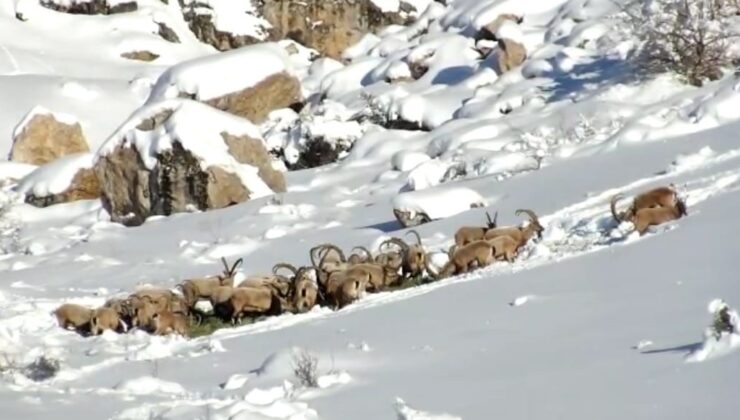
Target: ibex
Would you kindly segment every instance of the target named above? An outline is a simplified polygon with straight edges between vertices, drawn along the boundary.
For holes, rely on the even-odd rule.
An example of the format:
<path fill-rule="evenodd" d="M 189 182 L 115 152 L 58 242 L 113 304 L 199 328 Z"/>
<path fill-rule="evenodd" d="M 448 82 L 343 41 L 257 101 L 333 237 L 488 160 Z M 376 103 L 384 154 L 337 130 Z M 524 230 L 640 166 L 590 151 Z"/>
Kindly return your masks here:
<path fill-rule="evenodd" d="M 94 312 L 92 309 L 76 304 L 67 303 L 62 305 L 51 313 L 56 317 L 59 326 L 65 329 L 69 329 L 71 327 L 79 333 L 81 333 L 89 329 L 89 324 Z"/>
<path fill-rule="evenodd" d="M 189 308 L 193 308 L 199 299 L 208 299 L 216 288 L 220 286 L 233 286 L 235 276 L 237 267 L 244 261 L 240 258 L 230 268 L 224 258 L 221 258 L 224 268 L 224 272 L 220 275 L 197 279 L 186 280 L 178 286 L 182 291 L 186 302 Z"/>
<path fill-rule="evenodd" d="M 613 212 L 616 220 L 621 222 L 632 218 L 639 210 L 648 208 L 663 207 L 669 208 L 672 207 L 678 207 L 682 216 L 687 214 L 685 203 L 679 198 L 676 191 L 671 187 L 658 187 L 637 195 L 633 199 L 632 205 L 624 212 L 618 214 Z"/>
<path fill-rule="evenodd" d="M 427 266 L 427 270 L 432 277 L 436 279 L 444 278 L 453 275 L 463 274 L 475 267 L 483 267 L 491 264 L 495 261 L 496 249 L 489 241 L 479 240 L 468 244 L 462 247 L 458 248 L 454 245 L 450 250 L 450 260 L 436 275 L 431 268 Z"/>
<path fill-rule="evenodd" d="M 455 244 L 460 247 L 465 245 L 471 242 L 484 239 L 485 235 L 488 231 L 497 227 L 497 218 L 498 212 L 496 212 L 493 219 L 491 219 L 490 214 L 486 211 L 487 222 L 487 226 L 483 227 L 479 226 L 464 226 L 459 228 L 454 235 Z"/>
<path fill-rule="evenodd" d="M 360 298 L 365 291 L 371 276 L 364 271 L 356 272 L 338 272 L 327 279 L 325 286 L 325 294 L 326 302 L 335 309 L 340 309 Z"/>
<path fill-rule="evenodd" d="M 654 207 L 644 208 L 634 211 L 628 211 L 621 214 L 617 214 L 616 209 L 616 203 L 622 196 L 618 193 L 610 200 L 610 208 L 613 216 L 618 222 L 627 221 L 634 223 L 635 229 L 641 236 L 645 234 L 650 226 L 660 225 L 660 224 L 679 219 L 686 214 L 686 208 L 682 200 L 677 200 L 675 205 L 667 207 Z"/>
<path fill-rule="evenodd" d="M 241 322 L 244 314 L 250 314 L 267 313 L 273 308 L 275 299 L 273 293 L 270 289 L 263 287 L 254 288 L 252 287 L 240 287 L 235 288 L 229 300 L 231 319 L 232 326 Z"/>
<path fill-rule="evenodd" d="M 502 236 L 508 236 L 515 240 L 517 244 L 517 250 L 527 244 L 530 239 L 536 235 L 541 239 L 544 228 L 540 223 L 536 215 L 532 210 L 526 209 L 517 209 L 514 214 L 518 216 L 523 213 L 527 214 L 530 218 L 530 222 L 527 226 L 499 227 L 488 230 L 485 235 L 485 240 L 490 240 Z"/>
<path fill-rule="evenodd" d="M 426 256 L 420 236 L 415 230 L 410 230 L 406 234 L 412 234 L 417 238 L 417 243 L 413 245 L 409 245 L 404 241 L 398 238 L 391 238 L 384 241 L 380 244 L 381 251 L 386 244 L 394 244 L 399 246 L 401 250 L 401 264 L 400 268 L 402 269 L 401 275 L 405 278 L 414 277 L 418 275 L 422 275 L 426 266 L 425 262 Z M 379 262 L 385 266 L 391 266 L 394 262 L 391 254 L 387 254 L 388 258 Z"/>
<path fill-rule="evenodd" d="M 101 334 L 106 330 L 110 330 L 118 332 L 124 332 L 128 329 L 121 319 L 119 315 L 114 309 L 106 307 L 102 307 L 94 310 L 93 314 L 90 320 L 90 333 L 93 335 L 97 335 Z"/>
<path fill-rule="evenodd" d="M 165 311 L 154 315 L 152 320 L 153 326 L 153 334 L 158 335 L 166 335 L 172 333 L 176 333 L 184 336 L 188 336 L 188 324 L 186 316 L 184 314 Z"/>
<path fill-rule="evenodd" d="M 314 269 L 310 267 L 302 267 L 297 269 L 293 265 L 282 263 L 277 265 L 272 269 L 275 274 L 279 268 L 291 270 L 293 274 L 290 279 L 291 285 L 289 293 L 287 297 L 287 307 L 292 311 L 300 313 L 306 312 L 315 306 L 318 300 L 319 289 Z"/>

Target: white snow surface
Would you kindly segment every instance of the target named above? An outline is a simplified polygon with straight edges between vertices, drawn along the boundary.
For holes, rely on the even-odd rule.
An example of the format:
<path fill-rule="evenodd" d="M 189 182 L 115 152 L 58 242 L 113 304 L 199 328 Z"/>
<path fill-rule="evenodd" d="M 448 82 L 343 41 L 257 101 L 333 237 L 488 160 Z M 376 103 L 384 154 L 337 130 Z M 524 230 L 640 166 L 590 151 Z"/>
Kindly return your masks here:
<path fill-rule="evenodd" d="M 10 183 L 0 188 L 0 363 L 28 364 L 43 354 L 62 361 L 57 376 L 37 383 L 16 370 L 0 374 L 0 409 L 3 418 L 104 419 L 425 419 L 480 418 L 585 420 L 735 418 L 740 410 L 738 336 L 705 337 L 708 303 L 718 297 L 732 305 L 740 302 L 736 238 L 740 232 L 740 105 L 740 83 L 733 73 L 699 88 L 683 85 L 672 75 L 637 79 L 627 60 L 634 41 L 608 16 L 615 8 L 610 0 L 461 0 L 430 3 L 416 23 L 367 36 L 345 54 L 347 63 L 321 59 L 296 71 L 311 102 L 300 115 L 286 111 L 260 128 L 187 99 L 171 98 L 174 88 L 206 97 L 251 84 L 265 70 L 249 63 L 233 68 L 225 63 L 251 55 L 282 56 L 273 44 L 221 55 L 193 39 L 174 1 L 140 0 L 138 12 L 111 16 L 73 16 L 44 9 L 34 0 L 0 0 L 0 146 L 9 153 L 14 127 L 36 106 L 76 116 L 93 149 L 103 153 L 120 144 L 143 144 L 142 160 L 179 138 L 206 160 L 233 165 L 224 154 L 220 131 L 253 135 L 283 145 L 294 139 L 281 130 L 303 117 L 318 134 L 358 137 L 344 160 L 319 168 L 286 173 L 288 191 L 276 199 L 260 198 L 216 211 L 153 218 L 138 228 L 113 225 L 99 201 L 80 201 L 41 209 L 22 203 L 11 189 L 34 168 L 3 163 L 0 172 Z M 416 227 L 436 266 L 443 265 L 457 227 L 483 225 L 485 211 L 498 211 L 500 225 L 527 223 L 513 215 L 517 208 L 533 208 L 545 229 L 543 238 L 525 246 L 517 260 L 402 291 L 370 294 L 338 312 L 321 307 L 300 315 L 287 314 L 193 339 L 148 336 L 140 331 L 84 338 L 56 326 L 50 312 L 65 301 L 93 306 L 147 284 L 174 287 L 181 279 L 220 272 L 219 257 L 244 258 L 243 274 L 265 274 L 278 261 L 307 265 L 310 247 L 329 241 L 347 250 L 356 245 L 372 247 L 388 236 L 406 237 L 391 213 L 394 207 L 426 212 L 435 221 Z M 627 223 L 617 226 L 609 214 L 609 199 L 618 192 L 630 196 L 651 187 L 673 183 L 687 203 L 689 215 L 638 237 Z M 529 58 L 521 68 L 497 76 L 491 62 L 473 50 L 473 34 L 502 12 L 524 15 L 520 30 Z M 293 375 L 292 354 L 297 347 L 316 355 L 322 388 L 303 388 Z M 368 107 L 369 96 L 378 113 L 420 124 L 425 131 L 386 129 L 355 118 Z M 175 118 L 155 133 L 136 132 L 141 119 L 169 107 Z M 120 59 L 121 48 L 147 48 L 162 56 L 150 64 Z M 415 62 L 429 69 L 418 80 L 395 84 L 384 81 Z M 177 45 L 158 38 L 156 21 L 166 21 L 183 41 Z M 439 167 L 461 168 L 457 179 L 441 180 Z M 64 178 L 61 169 L 44 182 L 49 190 Z M 70 167 L 62 160 L 38 169 Z M 274 59 L 275 68 L 297 60 Z"/>

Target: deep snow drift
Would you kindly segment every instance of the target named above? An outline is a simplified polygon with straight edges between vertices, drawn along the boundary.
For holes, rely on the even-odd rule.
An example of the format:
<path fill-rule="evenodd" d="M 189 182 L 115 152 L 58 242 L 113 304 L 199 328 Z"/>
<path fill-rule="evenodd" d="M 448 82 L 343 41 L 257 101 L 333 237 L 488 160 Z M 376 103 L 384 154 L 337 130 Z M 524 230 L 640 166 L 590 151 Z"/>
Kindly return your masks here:
<path fill-rule="evenodd" d="M 736 309 L 740 303 L 736 238 L 740 230 L 740 120 L 740 80 L 731 75 L 698 89 L 683 85 L 669 75 L 644 80 L 633 77 L 627 60 L 630 35 L 615 29 L 610 1 L 457 0 L 447 5 L 432 1 L 416 23 L 370 35 L 346 52 L 347 63 L 324 59 L 310 62 L 303 53 L 271 62 L 301 77 L 308 104 L 305 111 L 279 110 L 259 127 L 187 106 L 180 124 L 165 127 L 157 140 L 165 144 L 168 130 L 188 130 L 199 117 L 243 131 L 259 130 L 269 145 L 294 151 L 311 135 L 353 144 L 340 163 L 286 174 L 288 192 L 215 211 L 152 218 L 136 229 L 112 223 L 99 201 L 81 201 L 39 209 L 23 203 L 18 194 L 26 188 L 57 191 L 67 168 L 89 165 L 90 154 L 66 158 L 42 169 L 1 161 L 0 226 L 0 367 L 0 408 L 4 418 L 77 418 L 83 410 L 89 418 L 134 419 L 477 419 L 481 418 L 658 419 L 733 418 L 740 408 L 738 338 L 733 333 L 716 339 L 702 334 L 711 321 L 706 305 L 718 297 Z M 57 327 L 50 311 L 65 301 L 95 306 L 147 284 L 173 287 L 184 278 L 218 272 L 220 257 L 244 257 L 243 275 L 268 273 L 275 262 L 307 264 L 309 247 L 324 242 L 375 249 L 382 239 L 406 234 L 393 216 L 394 207 L 424 212 L 436 220 L 416 228 L 439 266 L 458 226 L 485 224 L 485 211 L 499 211 L 499 224 L 522 223 L 513 214 L 517 208 L 533 208 L 546 228 L 543 239 L 527 246 L 517 260 L 415 288 L 369 295 L 337 313 L 321 307 L 301 315 L 285 315 L 191 339 L 149 336 L 139 331 L 85 338 Z M 154 86 L 170 65 L 201 57 L 176 68 L 201 77 L 214 51 L 193 39 L 173 4 L 145 0 L 134 15 L 74 16 L 53 12 L 32 1 L 0 0 L 0 137 L 0 147 L 9 152 L 13 130 L 28 111 L 38 106 L 79 119 L 93 151 L 123 131 L 130 116 L 172 100 L 167 85 Z M 673 183 L 689 206 L 689 217 L 653 228 L 643 238 L 613 221 L 608 206 L 611 196 Z M 476 30 L 503 12 L 525 15 L 522 25 L 507 29 L 527 46 L 528 58 L 522 67 L 500 76 L 473 48 Z M 318 358 L 318 388 L 304 388 L 293 374 L 296 355 L 306 351 Z M 60 361 L 60 371 L 49 380 L 33 381 L 20 369 L 43 355 Z M 125 61 L 119 53 L 142 45 L 161 55 L 153 64 Z M 166 44 L 155 36 L 157 19 L 167 20 L 183 42 Z M 372 121 L 377 116 L 414 123 L 425 130 L 386 130 Z M 417 80 L 389 83 L 421 61 L 428 70 Z M 21 8 L 27 22 L 14 19 Z"/>

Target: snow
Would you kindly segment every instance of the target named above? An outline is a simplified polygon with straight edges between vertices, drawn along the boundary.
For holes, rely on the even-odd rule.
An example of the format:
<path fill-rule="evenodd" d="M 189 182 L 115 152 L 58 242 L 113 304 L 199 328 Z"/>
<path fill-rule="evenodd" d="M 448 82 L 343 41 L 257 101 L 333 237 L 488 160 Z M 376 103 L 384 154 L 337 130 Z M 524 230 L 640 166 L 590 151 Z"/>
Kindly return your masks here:
<path fill-rule="evenodd" d="M 19 201 L 10 185 L 0 189 L 0 346 L 21 364 L 44 354 L 61 359 L 61 369 L 55 377 L 38 384 L 20 374 L 0 375 L 0 405 L 4 418 L 97 418 L 450 419 L 454 418 L 683 419 L 736 417 L 739 357 L 737 334 L 706 335 L 708 302 L 718 297 L 732 305 L 740 301 L 735 240 L 740 227 L 739 81 L 733 73 L 699 88 L 682 85 L 671 74 L 642 80 L 627 63 L 634 41 L 608 15 L 614 6 L 607 0 L 516 1 L 512 0 L 461 0 L 430 3 L 416 23 L 370 34 L 344 54 L 345 61 L 287 56 L 274 43 L 220 54 L 193 39 L 175 2 L 140 0 L 140 10 L 127 16 L 72 16 L 43 9 L 34 1 L 0 0 L 0 126 L 6 130 L 0 145 L 9 152 L 13 129 L 36 107 L 76 116 L 93 149 L 106 154 L 117 146 L 136 144 L 145 164 L 177 138 L 205 162 L 225 165 L 247 178 L 252 174 L 225 154 L 221 131 L 263 139 L 272 147 L 295 147 L 302 137 L 289 133 L 293 123 L 352 146 L 343 160 L 323 167 L 286 173 L 288 191 L 275 200 L 259 198 L 224 209 L 156 218 L 135 229 L 112 224 L 98 199 L 36 208 Z M 66 301 L 94 306 L 146 284 L 172 288 L 183 279 L 217 273 L 221 256 L 245 258 L 241 276 L 269 273 L 273 263 L 308 264 L 308 249 L 329 241 L 347 251 L 358 244 L 374 249 L 385 237 L 407 237 L 391 213 L 394 208 L 427 213 L 433 221 L 416 227 L 435 267 L 444 265 L 457 227 L 482 225 L 485 212 L 499 212 L 499 225 L 527 224 L 514 210 L 531 207 L 546 229 L 542 238 L 523 247 L 517 260 L 411 288 L 369 295 L 337 312 L 318 307 L 304 314 L 284 314 L 198 338 L 154 337 L 139 331 L 85 338 L 59 328 L 49 312 Z M 297 66 L 309 104 L 300 112 L 280 110 L 259 126 L 176 95 L 181 91 L 206 96 L 244 88 L 268 72 L 245 57 L 267 58 L 277 68 Z M 651 229 L 642 238 L 611 219 L 608 201 L 616 192 L 631 196 L 655 186 L 674 184 L 689 206 L 689 216 Z M 473 34 L 501 13 L 523 14 L 524 23 L 506 29 L 520 32 L 530 57 L 521 68 L 499 77 L 473 48 Z M 58 191 L 77 156 L 37 168 L 3 162 L 0 173 L 49 191 Z M 318 358 L 319 388 L 304 388 L 293 375 L 295 348 L 307 349 Z M 368 94 L 381 113 L 419 123 L 427 131 L 388 129 L 356 117 L 368 107 Z M 155 48 L 162 56 L 154 63 L 128 62 L 118 57 L 122 44 Z M 134 129 L 142 120 L 165 109 L 175 110 L 172 119 L 151 134 Z M 395 84 L 384 81 L 419 62 L 430 68 L 420 79 Z M 183 41 L 176 45 L 158 39 L 154 19 L 167 21 Z M 460 168 L 457 176 L 443 177 L 449 167 Z M 16 8 L 29 20 L 15 20 Z"/>

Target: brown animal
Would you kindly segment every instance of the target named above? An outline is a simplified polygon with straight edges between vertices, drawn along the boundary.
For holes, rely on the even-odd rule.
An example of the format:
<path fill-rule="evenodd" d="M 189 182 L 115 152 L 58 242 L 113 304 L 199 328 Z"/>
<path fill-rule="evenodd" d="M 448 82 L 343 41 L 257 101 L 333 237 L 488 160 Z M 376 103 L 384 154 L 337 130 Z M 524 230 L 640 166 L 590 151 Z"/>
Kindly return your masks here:
<path fill-rule="evenodd" d="M 375 260 L 390 269 L 401 269 L 400 275 L 404 278 L 410 278 L 423 274 L 426 266 L 425 260 L 426 256 L 420 236 L 414 229 L 406 233 L 413 234 L 417 240 L 416 244 L 410 245 L 399 238 L 391 238 L 384 241 L 380 244 L 381 252 L 386 245 L 393 244 L 400 247 L 400 266 L 394 254 L 389 253 L 385 253 L 385 258 Z"/>
<path fill-rule="evenodd" d="M 182 290 L 186 304 L 192 310 L 199 299 L 208 299 L 216 288 L 220 286 L 233 286 L 235 273 L 237 268 L 243 261 L 240 257 L 230 268 L 223 257 L 222 262 L 224 266 L 224 272 L 220 275 L 203 278 L 186 280 L 178 286 Z"/>
<path fill-rule="evenodd" d="M 495 260 L 504 260 L 508 262 L 513 262 L 517 255 L 519 247 L 519 243 L 509 236 L 500 236 L 486 241 L 493 246 L 495 251 L 494 256 Z"/>
<path fill-rule="evenodd" d="M 686 212 L 685 204 L 678 199 L 675 205 L 668 207 L 657 207 L 641 208 L 633 213 L 630 211 L 626 212 L 621 215 L 617 214 L 616 209 L 616 203 L 622 196 L 618 193 L 610 200 L 610 208 L 613 216 L 618 222 L 629 221 L 633 223 L 636 231 L 642 236 L 646 233 L 649 227 L 658 225 L 681 218 Z M 623 214 L 626 219 L 619 219 Z"/>
<path fill-rule="evenodd" d="M 65 329 L 69 329 L 71 327 L 80 333 L 85 331 L 89 331 L 89 324 L 94 312 L 92 309 L 76 304 L 67 303 L 62 305 L 51 313 L 56 317 L 59 326 Z"/>
<path fill-rule="evenodd" d="M 450 250 L 450 260 L 436 275 L 431 268 L 427 267 L 427 270 L 432 277 L 436 279 L 444 278 L 453 275 L 457 275 L 465 273 L 474 268 L 483 267 L 491 264 L 495 261 L 496 249 L 489 241 L 479 240 L 468 244 L 462 247 L 458 248 L 454 245 Z"/>
<path fill-rule="evenodd" d="M 269 288 L 263 287 L 240 287 L 235 289 L 229 300 L 231 319 L 232 324 L 240 323 L 245 314 L 268 313 L 274 306 L 274 298 L 273 293 Z"/>
<path fill-rule="evenodd" d="M 293 312 L 303 313 L 314 307 L 318 301 L 319 289 L 316 277 L 315 269 L 311 267 L 305 267 L 297 268 L 289 264 L 281 263 L 273 267 L 273 273 L 277 274 L 278 269 L 283 268 L 292 271 L 290 289 L 284 306 Z"/>
<path fill-rule="evenodd" d="M 471 242 L 484 239 L 486 232 L 497 227 L 497 218 L 498 212 L 496 212 L 493 219 L 491 219 L 490 214 L 486 211 L 487 222 L 487 226 L 484 227 L 480 226 L 464 226 L 458 229 L 454 235 L 455 243 L 458 247 L 464 246 Z"/>
<path fill-rule="evenodd" d="M 116 311 L 112 308 L 102 307 L 94 310 L 93 314 L 90 320 L 90 333 L 93 335 L 97 335 L 101 334 L 106 330 L 110 330 L 118 332 L 125 332 L 127 328 Z"/>
<path fill-rule="evenodd" d="M 156 306 L 148 299 L 132 299 L 133 311 L 133 315 L 131 321 L 131 325 L 147 331 L 151 330 L 151 327 L 154 315 L 158 313 Z"/>
<path fill-rule="evenodd" d="M 514 212 L 517 216 L 523 213 L 528 215 L 530 219 L 528 226 L 499 227 L 488 230 L 485 235 L 485 240 L 490 240 L 500 236 L 509 236 L 517 242 L 517 250 L 527 244 L 529 240 L 536 235 L 541 239 L 544 228 L 540 223 L 536 215 L 532 210 L 526 209 L 519 209 Z"/>
<path fill-rule="evenodd" d="M 678 197 L 677 193 L 672 186 L 666 187 L 658 187 L 636 195 L 633 199 L 632 205 L 624 212 L 618 214 L 614 213 L 616 220 L 621 221 L 630 220 L 640 209 L 659 207 L 678 207 L 682 215 L 687 215 L 686 206 L 684 202 Z"/>
<path fill-rule="evenodd" d="M 158 335 L 164 335 L 176 333 L 186 337 L 188 334 L 188 325 L 187 318 L 184 314 L 165 311 L 154 315 L 152 319 L 153 325 L 153 334 Z"/>
<path fill-rule="evenodd" d="M 128 330 L 132 325 L 131 321 L 133 317 L 133 306 L 131 298 L 111 298 L 103 304 L 103 307 L 110 308 L 118 313 L 119 317 L 123 322 Z"/>
<path fill-rule="evenodd" d="M 372 253 L 365 247 L 357 246 L 352 249 L 352 251 L 358 250 L 362 252 L 362 254 L 356 253 L 351 254 L 347 261 L 350 265 L 370 262 L 373 260 Z"/>
<path fill-rule="evenodd" d="M 310 257 L 312 265 L 316 270 L 319 283 L 324 284 L 331 273 L 337 271 L 345 270 L 349 264 L 346 259 L 344 253 L 336 246 L 332 244 L 322 244 L 315 247 L 310 250 Z M 317 263 L 316 257 L 319 258 Z"/>
<path fill-rule="evenodd" d="M 326 302 L 335 309 L 340 309 L 360 298 L 365 291 L 370 280 L 370 276 L 366 271 L 353 272 L 355 273 L 341 272 L 336 274 L 327 279 L 326 286 Z"/>

